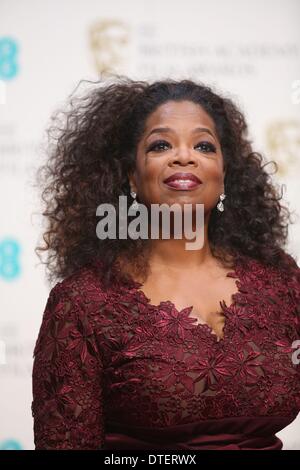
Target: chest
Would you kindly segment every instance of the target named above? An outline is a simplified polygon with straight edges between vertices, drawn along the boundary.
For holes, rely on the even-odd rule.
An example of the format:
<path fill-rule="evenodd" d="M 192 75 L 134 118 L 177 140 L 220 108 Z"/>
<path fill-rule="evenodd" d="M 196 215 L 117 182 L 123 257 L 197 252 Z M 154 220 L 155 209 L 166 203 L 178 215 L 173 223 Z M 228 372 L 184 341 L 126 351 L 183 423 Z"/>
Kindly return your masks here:
<path fill-rule="evenodd" d="M 233 303 L 232 295 L 238 291 L 235 278 L 224 276 L 214 280 L 200 276 L 176 278 L 175 279 L 168 276 L 159 276 L 154 277 L 150 276 L 144 284 L 141 289 L 150 300 L 151 305 L 158 305 L 163 301 L 171 301 L 178 311 L 191 306 L 193 307 L 190 316 L 197 319 L 197 323 L 207 323 L 219 337 L 221 337 L 224 325 L 224 316 L 221 309 L 220 302 L 225 301 L 228 307 Z"/>

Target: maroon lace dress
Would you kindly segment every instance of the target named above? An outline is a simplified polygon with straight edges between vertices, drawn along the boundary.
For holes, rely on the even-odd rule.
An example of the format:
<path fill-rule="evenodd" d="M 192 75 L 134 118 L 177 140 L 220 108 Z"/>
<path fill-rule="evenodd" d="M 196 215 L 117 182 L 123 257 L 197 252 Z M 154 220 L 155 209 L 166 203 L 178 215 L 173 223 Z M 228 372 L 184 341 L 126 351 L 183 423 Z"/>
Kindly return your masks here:
<path fill-rule="evenodd" d="M 84 267 L 55 286 L 51 291 L 45 309 L 34 352 L 32 413 L 34 418 L 34 435 L 36 449 L 229 449 L 282 449 L 282 442 L 275 434 L 293 421 L 300 410 L 300 367 L 295 360 L 297 350 L 292 343 L 300 338 L 300 269 L 294 261 L 290 272 L 264 266 L 256 260 L 243 257 L 227 275 L 236 278 L 237 290 L 229 307 L 221 300 L 220 307 L 225 319 L 223 339 L 219 340 L 208 325 L 199 323 L 190 316 L 191 306 L 179 311 L 171 301 L 161 302 L 159 306 L 152 305 L 136 282 L 122 283 L 116 271 L 111 286 L 104 290 L 101 280 L 101 263 L 96 261 Z"/>

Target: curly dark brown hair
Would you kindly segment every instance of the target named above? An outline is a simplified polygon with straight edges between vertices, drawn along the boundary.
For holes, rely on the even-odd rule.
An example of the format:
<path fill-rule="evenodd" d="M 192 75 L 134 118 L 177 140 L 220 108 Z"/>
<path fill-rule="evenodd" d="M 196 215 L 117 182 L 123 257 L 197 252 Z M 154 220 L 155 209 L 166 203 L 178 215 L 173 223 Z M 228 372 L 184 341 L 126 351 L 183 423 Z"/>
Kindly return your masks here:
<path fill-rule="evenodd" d="M 96 257 L 102 260 L 106 272 L 105 280 L 109 283 L 113 264 L 121 258 L 132 260 L 139 272 L 147 272 L 149 240 L 119 240 L 99 240 L 96 235 L 96 207 L 102 203 L 112 203 L 118 212 L 119 195 L 128 195 L 128 205 L 132 203 L 128 175 L 134 169 L 137 144 L 144 130 L 147 117 L 160 105 L 170 100 L 189 100 L 201 106 L 214 120 L 222 150 L 226 174 L 224 184 L 226 196 L 226 209 L 222 215 L 214 208 L 211 214 L 208 233 L 210 245 L 214 255 L 226 264 L 229 256 L 233 259 L 245 255 L 268 264 L 285 268 L 289 265 L 284 247 L 288 236 L 288 225 L 292 222 L 290 210 L 280 202 L 283 196 L 282 189 L 272 181 L 271 174 L 266 171 L 266 164 L 273 163 L 277 171 L 276 162 L 266 162 L 260 153 L 253 151 L 244 116 L 231 99 L 213 91 L 211 87 L 188 79 L 180 80 L 167 79 L 153 82 L 136 81 L 124 76 L 115 75 L 112 80 L 92 82 L 82 81 L 92 85 L 92 89 L 78 97 L 71 95 L 69 106 L 51 116 L 53 121 L 48 130 L 47 162 L 38 169 L 37 179 L 42 191 L 41 197 L 44 204 L 43 216 L 47 218 L 47 227 L 43 235 L 44 245 L 36 247 L 36 252 L 41 260 L 40 252 L 47 251 L 47 275 L 50 280 L 67 277 L 85 264 L 89 263 Z"/>

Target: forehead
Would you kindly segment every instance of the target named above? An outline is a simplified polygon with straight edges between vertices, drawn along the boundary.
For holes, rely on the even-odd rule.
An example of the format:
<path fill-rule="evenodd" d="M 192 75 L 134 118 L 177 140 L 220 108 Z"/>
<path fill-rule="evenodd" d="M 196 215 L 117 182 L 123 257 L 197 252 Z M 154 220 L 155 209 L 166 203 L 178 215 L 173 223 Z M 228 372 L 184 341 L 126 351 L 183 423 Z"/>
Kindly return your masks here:
<path fill-rule="evenodd" d="M 199 105 L 193 102 L 187 100 L 178 102 L 174 101 L 169 101 L 161 105 L 150 115 L 146 121 L 146 130 L 148 130 L 155 125 L 160 124 L 175 126 L 193 126 L 197 124 L 202 124 L 214 130 L 215 130 L 215 125 L 213 120 L 205 110 Z"/>

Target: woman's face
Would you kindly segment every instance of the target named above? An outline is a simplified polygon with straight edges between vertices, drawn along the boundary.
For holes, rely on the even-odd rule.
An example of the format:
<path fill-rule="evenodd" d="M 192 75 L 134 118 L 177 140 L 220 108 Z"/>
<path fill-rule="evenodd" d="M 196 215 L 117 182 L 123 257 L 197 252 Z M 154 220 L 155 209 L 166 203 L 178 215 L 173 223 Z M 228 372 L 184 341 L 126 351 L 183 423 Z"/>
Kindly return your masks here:
<path fill-rule="evenodd" d="M 137 146 L 136 165 L 134 173 L 129 176 L 131 187 L 137 194 L 137 199 L 148 207 L 152 204 L 169 204 L 178 203 L 182 205 L 188 203 L 203 203 L 205 214 L 215 207 L 219 200 L 219 196 L 224 190 L 223 156 L 213 120 L 204 110 L 201 106 L 189 101 L 168 101 L 157 108 L 147 119 L 145 131 Z M 165 182 L 171 176 L 173 177 L 173 181 Z M 198 178 L 199 182 L 193 181 L 193 177 Z M 182 174 L 176 176 L 176 172 Z"/>

